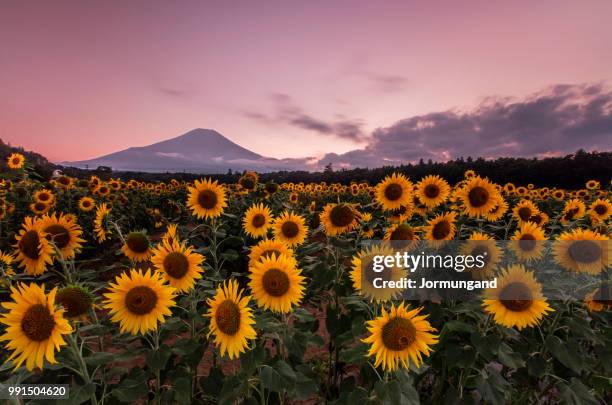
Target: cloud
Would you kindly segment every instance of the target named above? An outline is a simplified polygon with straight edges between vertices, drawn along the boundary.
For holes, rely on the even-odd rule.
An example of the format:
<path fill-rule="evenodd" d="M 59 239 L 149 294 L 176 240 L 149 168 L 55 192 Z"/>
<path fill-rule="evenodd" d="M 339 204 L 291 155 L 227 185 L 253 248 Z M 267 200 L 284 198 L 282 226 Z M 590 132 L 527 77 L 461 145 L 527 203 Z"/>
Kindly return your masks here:
<path fill-rule="evenodd" d="M 379 74 L 371 72 L 365 72 L 361 75 L 368 79 L 373 86 L 375 90 L 379 91 L 383 93 L 393 93 L 403 91 L 406 87 L 409 82 L 407 78 L 399 75 L 395 75 Z"/>
<path fill-rule="evenodd" d="M 603 84 L 583 85 L 556 85 L 519 100 L 505 97 L 489 97 L 471 111 L 443 111 L 405 118 L 388 127 L 375 130 L 366 147 L 343 154 L 327 154 L 320 161 L 321 166 L 330 162 L 341 167 L 375 167 L 385 165 L 394 165 L 423 160 L 446 161 L 463 156 L 493 158 L 505 156 L 541 157 L 574 152 L 581 148 L 589 150 L 612 150 L 612 91 Z"/>
<path fill-rule="evenodd" d="M 366 135 L 363 129 L 363 124 L 360 120 L 350 119 L 342 115 L 336 115 L 335 119 L 329 120 L 314 117 L 303 110 L 301 107 L 297 106 L 289 95 L 282 93 L 273 93 L 270 97 L 272 102 L 274 111 L 272 115 L 267 115 L 259 112 L 249 111 L 241 111 L 242 115 L 250 119 L 269 125 L 288 125 L 327 136 L 332 136 L 357 142 L 363 141 Z"/>

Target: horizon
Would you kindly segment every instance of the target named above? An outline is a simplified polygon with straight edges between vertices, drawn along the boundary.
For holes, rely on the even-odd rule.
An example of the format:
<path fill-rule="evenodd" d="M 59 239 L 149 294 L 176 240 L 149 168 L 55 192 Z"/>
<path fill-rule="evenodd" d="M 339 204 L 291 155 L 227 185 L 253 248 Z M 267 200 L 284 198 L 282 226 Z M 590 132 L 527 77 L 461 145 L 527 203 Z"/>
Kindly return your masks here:
<path fill-rule="evenodd" d="M 26 2 L 6 4 L 0 17 L 0 42 L 5 50 L 0 86 L 6 95 L 0 102 L 0 139 L 39 153 L 56 162 L 88 160 L 133 147 L 145 146 L 176 137 L 194 128 L 211 128 L 238 145 L 263 156 L 281 159 L 314 157 L 341 167 L 426 160 L 447 161 L 470 152 L 474 156 L 488 158 L 507 156 L 539 157 L 563 155 L 580 149 L 612 151 L 612 81 L 610 45 L 612 2 L 598 1 L 582 4 L 567 2 L 493 4 L 483 1 L 436 4 L 393 2 L 382 7 L 363 2 L 329 4 L 318 2 L 296 5 L 273 2 L 262 5 L 217 5 L 189 2 L 173 7 L 165 3 L 109 2 L 87 5 L 73 1 L 61 1 L 31 9 Z"/>

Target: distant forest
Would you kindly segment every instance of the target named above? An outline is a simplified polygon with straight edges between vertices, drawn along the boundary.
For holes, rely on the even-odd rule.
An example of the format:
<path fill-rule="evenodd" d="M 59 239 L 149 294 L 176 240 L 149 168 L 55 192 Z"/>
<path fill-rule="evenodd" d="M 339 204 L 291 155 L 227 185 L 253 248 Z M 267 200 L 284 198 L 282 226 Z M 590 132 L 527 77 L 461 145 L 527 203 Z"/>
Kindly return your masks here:
<path fill-rule="evenodd" d="M 406 174 L 413 180 L 418 180 L 426 175 L 438 174 L 453 184 L 461 180 L 465 171 L 469 169 L 498 183 L 510 182 L 520 185 L 531 183 L 537 186 L 543 186 L 574 189 L 583 187 L 587 180 L 594 179 L 600 181 L 604 187 L 609 186 L 612 176 L 612 152 L 588 152 L 580 150 L 575 153 L 563 157 L 535 158 L 500 158 L 493 160 L 466 158 L 460 158 L 443 163 L 422 160 L 417 163 L 398 166 L 387 166 L 378 168 L 336 169 L 330 164 L 321 172 L 295 171 L 283 171 L 260 174 L 260 181 L 265 182 L 272 181 L 277 183 L 290 182 L 320 182 L 348 184 L 354 181 L 375 184 L 392 172 L 400 172 Z M 165 173 L 153 173 L 113 171 L 105 166 L 92 170 L 85 170 L 55 165 L 40 155 L 7 145 L 0 140 L 0 156 L 4 167 L 6 158 L 13 151 L 22 152 L 43 178 L 50 178 L 53 172 L 58 169 L 71 176 L 80 178 L 96 175 L 104 179 L 118 177 L 125 180 L 134 179 L 148 181 L 167 181 L 171 179 L 190 181 L 206 176 L 216 179 L 223 183 L 235 183 L 243 173 L 230 171 L 225 174 Z"/>

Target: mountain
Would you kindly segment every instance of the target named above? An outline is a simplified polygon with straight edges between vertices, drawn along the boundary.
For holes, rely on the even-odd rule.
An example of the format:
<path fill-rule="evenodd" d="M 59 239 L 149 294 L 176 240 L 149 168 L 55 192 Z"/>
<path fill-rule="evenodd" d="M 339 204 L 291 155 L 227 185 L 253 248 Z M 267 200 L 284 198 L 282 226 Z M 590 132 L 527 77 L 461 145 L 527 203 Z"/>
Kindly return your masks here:
<path fill-rule="evenodd" d="M 281 159 L 267 158 L 242 147 L 231 141 L 216 131 L 209 129 L 194 129 L 180 136 L 143 147 L 133 147 L 117 152 L 89 160 L 62 163 L 63 166 L 94 169 L 100 166 L 107 166 L 116 171 L 169 172 L 226 173 L 229 169 L 240 171 L 244 170 L 271 171 L 304 169 L 307 164 L 307 159 Z"/>

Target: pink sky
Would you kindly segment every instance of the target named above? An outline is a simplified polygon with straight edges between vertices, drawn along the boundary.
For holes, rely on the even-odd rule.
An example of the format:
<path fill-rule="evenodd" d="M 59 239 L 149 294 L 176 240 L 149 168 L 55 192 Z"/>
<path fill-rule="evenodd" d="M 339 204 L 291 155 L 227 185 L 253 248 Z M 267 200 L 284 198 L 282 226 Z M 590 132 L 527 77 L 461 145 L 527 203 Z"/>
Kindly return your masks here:
<path fill-rule="evenodd" d="M 0 139 L 41 153 L 55 161 L 88 159 L 132 146 L 140 146 L 170 138 L 198 127 L 215 129 L 235 142 L 255 152 L 272 157 L 319 156 L 327 152 L 345 152 L 363 146 L 366 141 L 337 136 L 295 119 L 296 115 L 332 125 L 349 122 L 365 134 L 408 117 L 452 108 L 471 109 L 488 95 L 523 96 L 553 84 L 597 82 L 612 80 L 612 1 L 485 1 L 375 2 L 346 1 L 182 2 L 157 1 L 49 2 L 17 1 L 0 5 Z"/>

